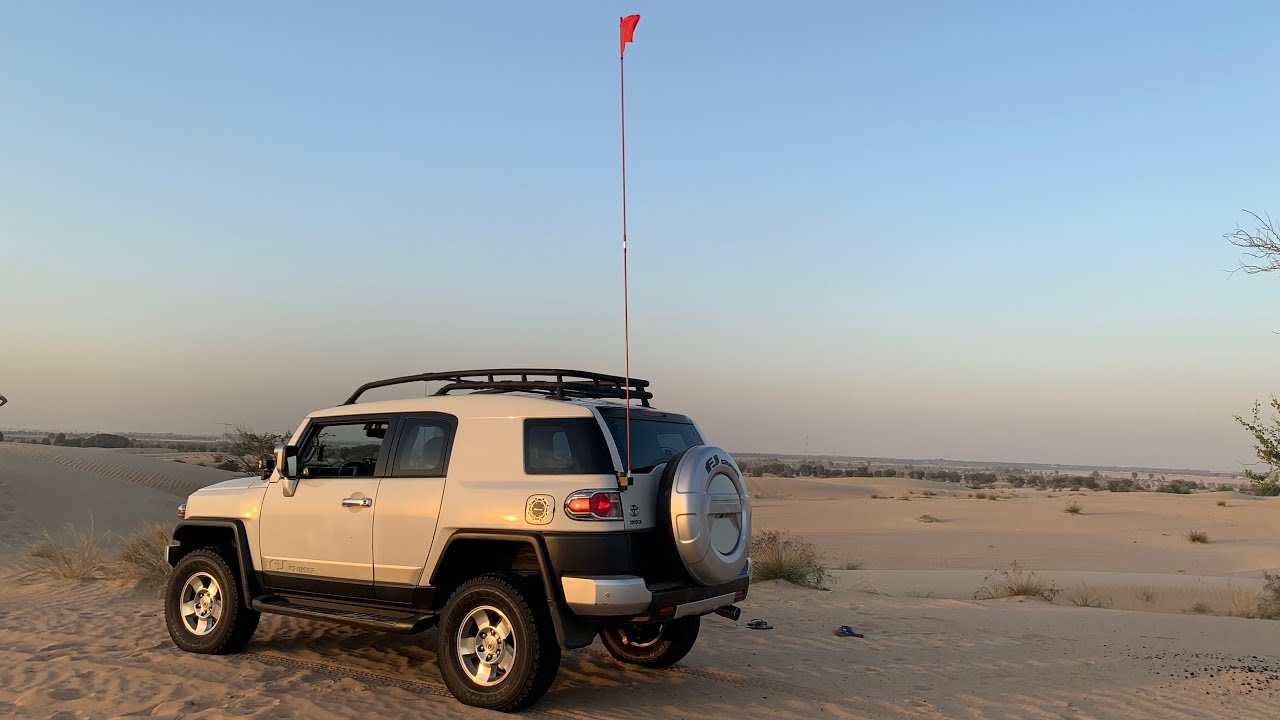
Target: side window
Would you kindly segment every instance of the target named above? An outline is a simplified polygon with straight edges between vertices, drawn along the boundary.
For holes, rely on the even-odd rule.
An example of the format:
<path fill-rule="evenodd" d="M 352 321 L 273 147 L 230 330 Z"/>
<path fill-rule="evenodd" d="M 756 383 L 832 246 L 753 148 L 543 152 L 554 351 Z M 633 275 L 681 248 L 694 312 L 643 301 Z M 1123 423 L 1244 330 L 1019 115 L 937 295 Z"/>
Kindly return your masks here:
<path fill-rule="evenodd" d="M 299 464 L 303 477 L 369 477 L 374 476 L 386 433 L 388 422 L 380 421 L 343 422 L 313 426 L 299 452 Z"/>
<path fill-rule="evenodd" d="M 443 477 L 446 473 L 449 451 L 451 445 L 452 423 L 442 418 L 408 418 L 403 420 L 400 426 L 400 436 L 392 474 L 400 476 L 423 477 Z"/>
<path fill-rule="evenodd" d="M 612 474 L 614 470 L 606 442 L 598 423 L 594 418 L 566 418 L 562 419 L 529 419 L 525 421 L 525 473 L 531 475 Z"/>

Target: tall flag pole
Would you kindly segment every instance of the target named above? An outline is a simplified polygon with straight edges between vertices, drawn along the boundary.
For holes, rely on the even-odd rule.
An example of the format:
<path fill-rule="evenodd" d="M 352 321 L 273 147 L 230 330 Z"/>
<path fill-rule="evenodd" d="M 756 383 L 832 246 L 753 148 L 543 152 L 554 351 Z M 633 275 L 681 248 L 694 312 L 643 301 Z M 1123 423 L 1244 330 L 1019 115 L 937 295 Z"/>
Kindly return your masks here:
<path fill-rule="evenodd" d="M 622 244 L 624 275 L 624 361 L 626 380 L 624 392 L 626 412 L 626 460 L 626 483 L 630 482 L 632 468 L 631 439 L 631 413 L 629 347 L 629 296 L 627 262 L 627 229 L 625 125 L 625 83 L 624 58 L 626 45 L 633 41 L 635 29 L 640 19 L 640 15 L 634 14 L 620 18 L 620 87 L 622 210 Z"/>

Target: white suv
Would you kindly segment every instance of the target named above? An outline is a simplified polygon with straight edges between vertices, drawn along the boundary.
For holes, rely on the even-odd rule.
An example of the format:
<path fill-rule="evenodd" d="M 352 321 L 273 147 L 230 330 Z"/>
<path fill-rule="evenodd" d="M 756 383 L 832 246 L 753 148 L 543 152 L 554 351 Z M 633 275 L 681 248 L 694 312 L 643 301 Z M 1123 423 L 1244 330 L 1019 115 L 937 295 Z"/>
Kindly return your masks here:
<path fill-rule="evenodd" d="M 701 615 L 714 612 L 736 620 L 749 586 L 750 504 L 740 471 L 728 452 L 706 444 L 695 422 L 684 416 L 653 409 L 648 381 L 570 370 L 510 369 L 431 373 L 366 383 L 341 406 L 311 413 L 256 477 L 229 480 L 191 494 L 169 548 L 165 611 L 169 633 L 180 649 L 202 653 L 233 653 L 249 641 L 263 612 L 347 623 L 386 631 L 416 633 L 438 626 L 438 663 L 445 685 L 464 703 L 504 711 L 518 710 L 541 698 L 556 677 L 561 650 L 588 646 L 598 634 L 611 654 L 621 661 L 659 668 L 683 659 L 696 640 Z M 368 389 L 417 382 L 436 388 L 428 398 L 356 404 Z M 639 401 L 628 426 L 622 398 Z"/>

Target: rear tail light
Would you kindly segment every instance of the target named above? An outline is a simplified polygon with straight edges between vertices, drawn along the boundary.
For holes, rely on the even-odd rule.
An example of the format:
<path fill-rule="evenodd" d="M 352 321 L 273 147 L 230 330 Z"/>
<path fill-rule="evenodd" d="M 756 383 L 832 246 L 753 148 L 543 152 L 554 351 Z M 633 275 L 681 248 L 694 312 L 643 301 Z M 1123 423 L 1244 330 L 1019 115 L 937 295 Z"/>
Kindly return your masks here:
<path fill-rule="evenodd" d="M 622 519 L 622 510 L 619 492 L 604 490 L 584 490 L 573 493 L 566 498 L 565 505 L 565 512 L 569 517 L 580 520 L 607 520 Z"/>
<path fill-rule="evenodd" d="M 186 510 L 187 508 L 185 503 L 178 506 L 177 515 L 182 518 L 185 518 L 186 514 Z"/>

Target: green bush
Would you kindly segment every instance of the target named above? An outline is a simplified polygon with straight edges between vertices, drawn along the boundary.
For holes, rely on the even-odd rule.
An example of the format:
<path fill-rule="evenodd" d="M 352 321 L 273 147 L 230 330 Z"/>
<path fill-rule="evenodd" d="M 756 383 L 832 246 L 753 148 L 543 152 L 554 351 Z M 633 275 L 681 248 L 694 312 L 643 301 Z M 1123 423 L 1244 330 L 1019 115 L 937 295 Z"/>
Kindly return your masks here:
<path fill-rule="evenodd" d="M 1275 620 L 1280 619 L 1280 574 L 1264 573 L 1265 584 L 1256 617 Z"/>

